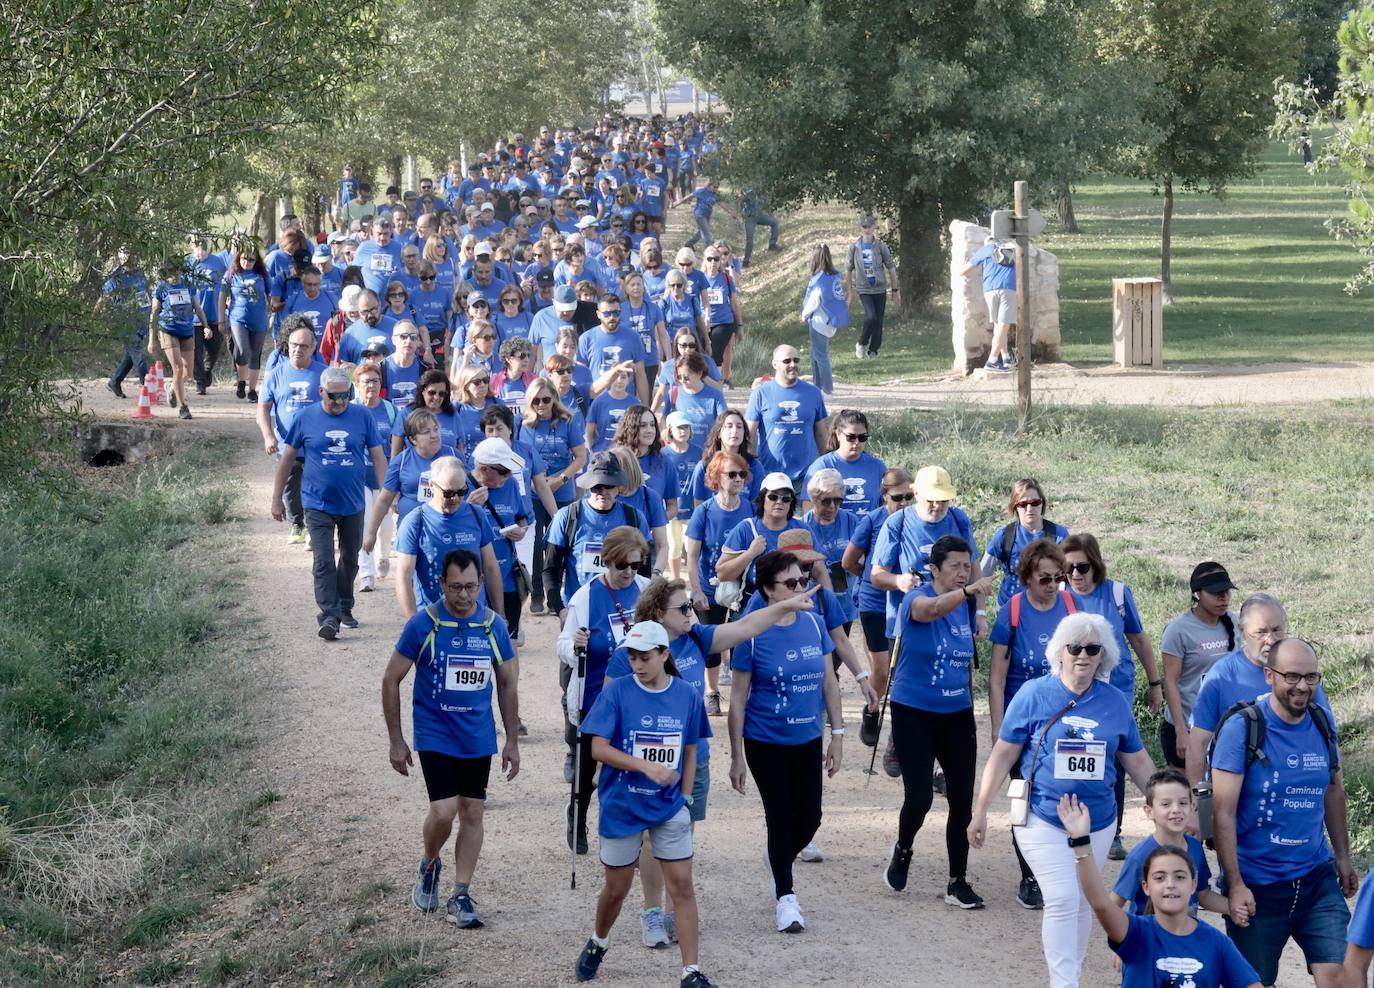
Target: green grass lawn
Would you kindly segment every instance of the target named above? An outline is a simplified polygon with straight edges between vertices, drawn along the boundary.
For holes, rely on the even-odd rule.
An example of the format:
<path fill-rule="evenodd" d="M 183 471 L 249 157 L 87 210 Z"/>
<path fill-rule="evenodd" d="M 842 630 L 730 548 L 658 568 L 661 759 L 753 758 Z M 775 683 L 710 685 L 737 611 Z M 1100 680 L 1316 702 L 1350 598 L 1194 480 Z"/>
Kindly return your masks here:
<path fill-rule="evenodd" d="M 949 468 L 958 488 L 957 504 L 969 513 L 981 547 L 1003 521 L 1006 495 L 1015 479 L 1032 475 L 1045 485 L 1052 520 L 1100 538 L 1110 575 L 1131 585 L 1156 651 L 1166 622 L 1189 606 L 1188 574 L 1199 560 L 1222 560 L 1239 586 L 1235 607 L 1250 593 L 1266 590 L 1286 603 L 1292 633 L 1313 640 L 1321 654 L 1324 683 L 1339 718 L 1356 847 L 1366 859 L 1374 853 L 1374 754 L 1366 738 L 1374 721 L 1374 680 L 1370 679 L 1374 637 L 1366 617 L 1374 606 L 1374 585 L 1366 578 L 1367 561 L 1374 552 L 1374 530 L 1367 522 L 1374 505 L 1374 472 L 1364 451 L 1363 429 L 1373 408 L 1364 402 L 1272 411 L 1260 417 L 1244 409 L 1164 409 L 1054 408 L 1039 414 L 1034 436 L 1021 443 L 1010 438 L 1015 426 L 1002 411 L 963 407 L 943 414 L 909 413 L 875 416 L 873 453 L 912 470 L 932 462 Z M 1157 720 L 1138 699 L 1138 720 L 1157 759 Z"/>
<path fill-rule="evenodd" d="M 1323 223 L 1345 211 L 1345 196 L 1338 176 L 1311 177 L 1280 145 L 1271 145 L 1255 178 L 1237 183 L 1225 199 L 1189 194 L 1176 199 L 1173 274 L 1175 302 L 1165 313 L 1166 362 L 1193 363 L 1374 359 L 1374 339 L 1364 300 L 1346 295 L 1342 287 L 1361 265 L 1355 250 L 1330 238 Z M 1106 364 L 1111 361 L 1111 278 L 1127 276 L 1158 276 L 1161 201 L 1145 183 L 1102 177 L 1078 188 L 1074 204 L 1082 232 L 1071 236 L 1052 229 L 1037 243 L 1060 257 L 1063 357 L 1076 365 Z M 796 318 L 808 272 L 811 246 L 823 240 L 841 257 L 857 233 L 852 209 L 822 203 L 782 217 L 784 252 L 759 254 L 744 283 L 746 316 L 755 336 L 741 352 L 746 373 L 758 372 L 773 344 L 803 338 Z M 947 297 L 927 314 L 889 316 L 881 362 L 858 362 L 852 355 L 853 335 L 840 334 L 832 356 L 840 379 L 865 384 L 946 373 L 953 361 Z M 717 235 L 742 246 L 742 230 L 732 218 L 720 216 Z"/>

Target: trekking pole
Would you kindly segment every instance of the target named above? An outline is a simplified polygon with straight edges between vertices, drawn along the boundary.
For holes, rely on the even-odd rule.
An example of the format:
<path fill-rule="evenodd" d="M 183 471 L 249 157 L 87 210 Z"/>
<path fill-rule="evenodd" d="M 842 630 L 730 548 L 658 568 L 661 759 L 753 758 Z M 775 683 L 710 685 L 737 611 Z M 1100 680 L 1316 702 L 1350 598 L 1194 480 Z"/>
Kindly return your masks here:
<path fill-rule="evenodd" d="M 876 762 L 878 748 L 881 746 L 882 729 L 891 688 L 893 667 L 895 663 L 895 650 L 890 661 L 888 678 L 879 713 L 879 719 L 877 737 L 874 745 L 869 767 L 866 771 L 865 787 L 867 787 L 871 777 L 876 774 L 874 766 Z"/>
<path fill-rule="evenodd" d="M 582 756 L 581 713 L 578 709 L 578 717 L 573 779 L 571 786 L 572 808 L 572 828 L 570 837 L 571 851 L 571 876 L 570 889 L 576 890 L 576 868 L 579 827 L 580 795 L 580 767 Z M 586 646 L 575 646 L 574 650 L 577 660 L 577 678 L 585 691 L 585 682 L 587 655 Z M 582 702 L 579 697 L 579 708 Z"/>

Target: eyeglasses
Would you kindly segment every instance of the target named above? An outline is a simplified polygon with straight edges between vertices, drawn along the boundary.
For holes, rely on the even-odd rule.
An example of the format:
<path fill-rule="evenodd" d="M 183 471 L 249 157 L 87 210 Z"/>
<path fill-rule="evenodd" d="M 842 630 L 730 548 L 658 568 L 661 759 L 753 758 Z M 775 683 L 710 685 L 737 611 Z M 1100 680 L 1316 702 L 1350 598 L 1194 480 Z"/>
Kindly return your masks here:
<path fill-rule="evenodd" d="M 1069 564 L 1068 568 L 1070 572 L 1082 575 L 1089 573 L 1092 569 L 1091 563 L 1087 562 L 1080 562 L 1078 563 Z"/>
<path fill-rule="evenodd" d="M 545 396 L 535 397 L 530 399 L 530 405 L 536 407 L 553 404 L 553 396 L 543 395 Z"/>
<path fill-rule="evenodd" d="M 364 308 L 357 310 L 363 315 L 376 315 L 380 314 L 380 308 L 375 306 Z"/>
<path fill-rule="evenodd" d="M 477 593 L 482 584 L 476 582 L 468 583 L 445 582 L 444 587 L 457 594 L 466 595 L 471 595 Z"/>
<path fill-rule="evenodd" d="M 1103 646 L 1099 643 L 1089 643 L 1085 644 L 1069 643 L 1065 647 L 1071 656 L 1077 657 L 1085 653 L 1091 657 L 1095 657 L 1101 653 Z"/>
<path fill-rule="evenodd" d="M 843 433 L 840 435 L 846 440 L 858 444 L 862 444 L 867 442 L 870 434 L 866 433 L 853 434 Z"/>
<path fill-rule="evenodd" d="M 794 499 L 794 495 L 790 492 L 769 492 L 765 495 L 767 500 L 773 502 L 791 503 Z"/>
<path fill-rule="evenodd" d="M 1019 501 L 1015 505 L 1017 509 L 1028 509 L 1041 507 L 1044 503 L 1043 499 L 1039 498 L 1032 498 Z"/>
<path fill-rule="evenodd" d="M 347 401 L 351 392 L 345 391 L 343 392 L 326 392 L 326 397 L 331 401 L 338 402 Z"/>
<path fill-rule="evenodd" d="M 643 559 L 639 560 L 629 560 L 618 563 L 607 561 L 607 565 L 608 569 L 614 569 L 621 572 L 638 570 L 643 564 Z"/>
<path fill-rule="evenodd" d="M 413 333 L 405 333 L 403 334 L 396 334 L 396 339 L 401 340 L 407 340 L 416 341 L 420 339 L 419 334 Z"/>
<path fill-rule="evenodd" d="M 424 390 L 423 394 L 427 397 L 448 397 L 450 392 L 446 389 L 429 388 Z"/>
<path fill-rule="evenodd" d="M 1285 672 L 1276 670 L 1271 670 L 1276 677 L 1282 678 L 1285 683 L 1290 686 L 1295 686 L 1300 683 L 1304 683 L 1309 686 L 1316 686 L 1321 678 L 1321 674 L 1317 672 L 1307 674 L 1303 674 L 1294 672 Z"/>
<path fill-rule="evenodd" d="M 800 358 L 782 358 L 779 362 L 785 365 L 798 364 L 800 363 Z"/>
<path fill-rule="evenodd" d="M 434 488 L 440 493 L 444 500 L 454 500 L 466 496 L 468 492 L 466 487 L 452 490 L 440 487 Z"/>
<path fill-rule="evenodd" d="M 728 471 L 723 473 L 723 477 L 730 479 L 744 479 L 748 478 L 749 474 L 747 471 Z"/>
<path fill-rule="evenodd" d="M 835 507 L 841 504 L 844 498 L 839 497 L 833 497 L 831 498 L 819 498 L 815 499 L 815 503 L 827 507 Z"/>
<path fill-rule="evenodd" d="M 1063 574 L 1055 574 L 1051 575 L 1045 574 L 1036 575 L 1035 582 L 1041 586 L 1047 586 L 1061 582 L 1064 579 Z"/>
<path fill-rule="evenodd" d="M 699 344 L 692 341 L 680 341 L 678 344 L 678 349 L 699 350 Z M 682 286 L 673 286 L 677 288 Z"/>
<path fill-rule="evenodd" d="M 676 611 L 685 617 L 690 616 L 693 611 L 692 603 L 684 603 L 669 609 Z"/>
<path fill-rule="evenodd" d="M 505 298 L 501 299 L 501 305 L 520 305 L 520 300 L 512 298 Z"/>
<path fill-rule="evenodd" d="M 798 577 L 796 578 L 790 578 L 775 580 L 773 586 L 785 586 L 789 589 L 795 591 L 805 588 L 809 584 L 809 579 L 805 577 Z"/>

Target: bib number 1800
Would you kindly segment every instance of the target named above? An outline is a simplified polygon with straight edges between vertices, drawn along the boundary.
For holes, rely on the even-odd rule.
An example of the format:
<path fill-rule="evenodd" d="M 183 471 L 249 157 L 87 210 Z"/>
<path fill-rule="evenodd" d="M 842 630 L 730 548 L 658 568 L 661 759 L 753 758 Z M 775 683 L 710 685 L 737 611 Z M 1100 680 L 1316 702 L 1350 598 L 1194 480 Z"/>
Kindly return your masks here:
<path fill-rule="evenodd" d="M 668 733 L 653 731 L 634 731 L 632 739 L 632 755 L 652 764 L 661 766 L 674 770 L 678 769 L 683 736 L 677 732 Z"/>

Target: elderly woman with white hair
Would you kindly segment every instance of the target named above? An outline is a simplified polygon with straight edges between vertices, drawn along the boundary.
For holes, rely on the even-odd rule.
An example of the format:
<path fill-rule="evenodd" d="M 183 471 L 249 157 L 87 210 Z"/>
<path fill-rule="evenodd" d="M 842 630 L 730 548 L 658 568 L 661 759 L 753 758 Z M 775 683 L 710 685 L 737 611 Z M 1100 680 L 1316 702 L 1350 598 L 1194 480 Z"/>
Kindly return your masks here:
<path fill-rule="evenodd" d="M 854 591 L 858 581 L 852 581 L 842 564 L 844 554 L 859 523 L 858 516 L 843 506 L 846 488 L 844 479 L 837 469 L 825 468 L 811 473 L 806 484 L 807 499 L 813 507 L 801 519 L 814 531 L 815 547 L 826 555 L 825 564 L 830 574 L 833 588 L 841 603 L 844 617 L 844 633 L 848 635 L 857 614 Z"/>
<path fill-rule="evenodd" d="M 1051 988 L 1077 988 L 1094 915 L 1077 882 L 1076 856 L 1091 854 L 1101 869 L 1116 829 L 1114 785 L 1117 759 L 1142 791 L 1154 767 L 1134 722 L 1129 700 L 1108 681 L 1120 657 L 1116 635 L 1101 615 L 1079 612 L 1062 619 L 1045 649 L 1051 673 L 1025 683 L 1008 706 L 986 767 L 968 831 L 971 846 L 981 848 L 986 840 L 988 807 L 1015 762 L 1020 764 L 1022 779 L 1012 786 L 1011 820 L 1015 841 L 1034 872 L 1044 898 L 1042 937 Z M 1060 798 L 1071 793 L 1090 811 L 1092 830 L 1088 837 L 1069 838 L 1056 812 Z"/>

